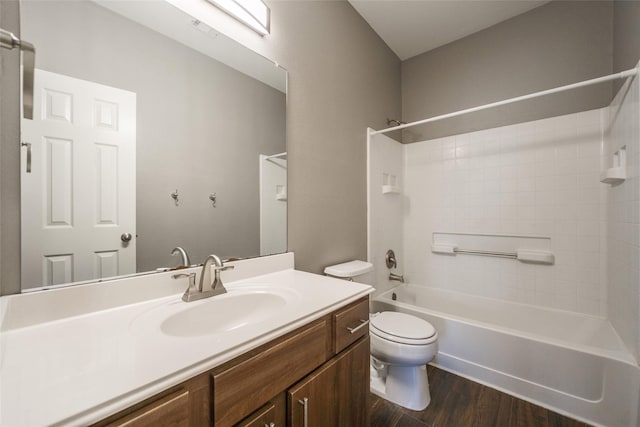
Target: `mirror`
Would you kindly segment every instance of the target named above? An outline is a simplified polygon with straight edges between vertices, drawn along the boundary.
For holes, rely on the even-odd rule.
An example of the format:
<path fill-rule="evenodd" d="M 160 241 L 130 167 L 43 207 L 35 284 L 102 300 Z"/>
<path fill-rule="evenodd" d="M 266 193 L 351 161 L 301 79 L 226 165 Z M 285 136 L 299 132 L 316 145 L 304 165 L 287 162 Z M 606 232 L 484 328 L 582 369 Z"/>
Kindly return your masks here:
<path fill-rule="evenodd" d="M 223 258 L 243 258 L 286 252 L 286 177 L 287 163 L 285 137 L 286 95 L 286 70 L 238 44 L 162 0 L 141 1 L 21 1 L 21 36 L 36 45 L 36 64 L 34 120 L 22 120 L 22 290 L 28 290 L 181 267 L 183 259 L 171 249 L 180 246 L 189 254 L 191 264 L 201 263 L 212 252 Z"/>

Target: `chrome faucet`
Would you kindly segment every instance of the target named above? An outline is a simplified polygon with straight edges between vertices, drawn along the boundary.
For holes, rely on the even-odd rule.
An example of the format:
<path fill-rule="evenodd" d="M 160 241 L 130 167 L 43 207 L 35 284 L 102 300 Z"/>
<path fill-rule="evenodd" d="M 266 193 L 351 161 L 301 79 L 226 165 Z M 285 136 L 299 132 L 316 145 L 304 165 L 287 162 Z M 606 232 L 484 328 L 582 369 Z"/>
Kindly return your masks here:
<path fill-rule="evenodd" d="M 171 254 L 172 256 L 179 253 L 181 257 L 182 261 L 182 266 L 185 267 L 189 267 L 191 264 L 189 257 L 185 250 L 181 247 L 179 247 L 179 246 L 172 249 Z"/>
<path fill-rule="evenodd" d="M 385 262 L 388 269 L 397 268 L 397 260 L 394 251 L 390 248 L 385 255 Z M 403 275 L 399 275 L 389 272 L 389 281 L 397 281 L 401 283 L 405 283 Z"/>
<path fill-rule="evenodd" d="M 214 291 L 214 292 L 211 296 L 227 292 L 223 285 L 220 276 L 220 272 L 226 270 L 235 268 L 232 266 L 225 266 L 217 255 L 212 254 L 207 257 L 203 265 L 203 269 L 200 280 L 199 287 L 200 292 L 203 292 L 204 286 L 211 286 L 211 290 L 206 292 Z M 211 264 L 214 263 L 214 280 L 211 282 Z"/>
<path fill-rule="evenodd" d="M 390 273 L 389 276 L 389 280 L 392 281 L 398 281 L 401 283 L 405 283 L 404 281 L 404 277 L 403 275 L 399 275 L 392 273 Z"/>
<path fill-rule="evenodd" d="M 195 281 L 196 273 L 184 274 L 176 274 L 172 276 L 174 279 L 188 277 L 189 279 L 189 286 L 182 297 L 183 301 L 188 302 L 199 300 L 221 294 L 227 292 L 221 281 L 220 272 L 234 268 L 234 266 L 225 266 L 218 256 L 212 254 L 205 259 L 202 270 L 198 287 L 196 289 Z M 211 280 L 211 269 L 212 263 L 214 266 L 214 281 Z M 207 289 L 210 285 L 211 289 Z"/>

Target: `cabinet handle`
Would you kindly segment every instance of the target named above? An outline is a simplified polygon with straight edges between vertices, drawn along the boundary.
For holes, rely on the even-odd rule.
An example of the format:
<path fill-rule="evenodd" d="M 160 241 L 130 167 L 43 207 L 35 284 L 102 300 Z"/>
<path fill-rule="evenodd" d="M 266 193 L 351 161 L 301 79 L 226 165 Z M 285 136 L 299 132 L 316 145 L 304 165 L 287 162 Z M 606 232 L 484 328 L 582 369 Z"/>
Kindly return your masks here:
<path fill-rule="evenodd" d="M 360 319 L 361 324 L 353 328 L 349 327 L 345 328 L 352 334 L 356 333 L 357 331 L 366 326 L 369 324 L 369 320 L 366 320 Z"/>
<path fill-rule="evenodd" d="M 265 422 L 264 427 L 276 427 L 276 424 L 273 422 L 268 423 L 270 424 L 266 424 Z"/>
<path fill-rule="evenodd" d="M 308 427 L 308 398 L 306 397 L 301 400 L 298 401 L 299 404 L 303 405 L 303 427 Z"/>

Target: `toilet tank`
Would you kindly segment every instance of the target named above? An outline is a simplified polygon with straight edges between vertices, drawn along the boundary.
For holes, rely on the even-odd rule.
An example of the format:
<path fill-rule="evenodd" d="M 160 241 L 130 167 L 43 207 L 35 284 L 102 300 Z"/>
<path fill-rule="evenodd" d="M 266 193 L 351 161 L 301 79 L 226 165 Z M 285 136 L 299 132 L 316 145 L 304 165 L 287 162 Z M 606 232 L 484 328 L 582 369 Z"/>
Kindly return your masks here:
<path fill-rule="evenodd" d="M 361 283 L 372 285 L 374 277 L 373 272 L 373 264 L 365 261 L 357 260 L 351 261 L 329 266 L 324 269 L 324 274 L 328 276 L 349 280 L 352 280 Z"/>

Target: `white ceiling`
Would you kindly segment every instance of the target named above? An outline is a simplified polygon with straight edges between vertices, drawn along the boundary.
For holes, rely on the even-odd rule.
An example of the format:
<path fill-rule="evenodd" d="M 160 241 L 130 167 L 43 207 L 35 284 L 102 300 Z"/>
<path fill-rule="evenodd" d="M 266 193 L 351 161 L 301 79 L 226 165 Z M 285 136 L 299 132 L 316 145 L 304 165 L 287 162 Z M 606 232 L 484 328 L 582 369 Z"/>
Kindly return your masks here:
<path fill-rule="evenodd" d="M 547 0 L 420 0 L 347 0 L 398 56 L 402 61 L 469 35 L 547 3 Z"/>

